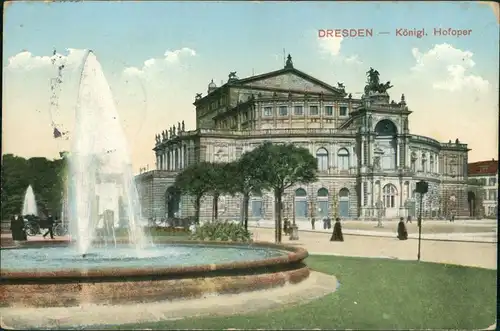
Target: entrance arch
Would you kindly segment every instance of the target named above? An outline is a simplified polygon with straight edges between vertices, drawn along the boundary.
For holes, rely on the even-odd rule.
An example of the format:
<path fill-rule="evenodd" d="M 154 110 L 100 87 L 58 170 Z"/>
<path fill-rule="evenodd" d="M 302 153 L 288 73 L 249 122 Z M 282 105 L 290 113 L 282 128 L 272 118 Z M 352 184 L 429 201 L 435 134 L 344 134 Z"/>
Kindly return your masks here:
<path fill-rule="evenodd" d="M 178 217 L 179 216 L 181 197 L 181 193 L 179 189 L 174 186 L 170 186 L 166 191 L 165 197 L 166 199 L 166 208 L 167 212 L 166 213 L 167 218 L 173 218 L 177 216 Z"/>
<path fill-rule="evenodd" d="M 378 167 L 382 170 L 389 170 L 396 169 L 397 165 L 397 137 L 398 131 L 396 125 L 390 119 L 385 119 L 378 122 L 375 127 L 376 136 L 375 139 L 375 145 L 374 154 L 377 161 L 374 166 Z"/>
<path fill-rule="evenodd" d="M 317 193 L 318 207 L 318 216 L 322 218 L 326 218 L 328 216 L 329 212 L 329 193 L 327 189 L 325 188 L 320 188 Z"/>
<path fill-rule="evenodd" d="M 349 197 L 350 193 L 348 189 L 346 188 L 342 188 L 339 192 L 339 204 L 338 202 L 339 208 L 339 217 L 346 218 L 350 217 L 349 216 Z"/>
<path fill-rule="evenodd" d="M 295 217 L 298 218 L 307 218 L 308 216 L 307 192 L 302 188 L 298 188 L 295 192 Z"/>

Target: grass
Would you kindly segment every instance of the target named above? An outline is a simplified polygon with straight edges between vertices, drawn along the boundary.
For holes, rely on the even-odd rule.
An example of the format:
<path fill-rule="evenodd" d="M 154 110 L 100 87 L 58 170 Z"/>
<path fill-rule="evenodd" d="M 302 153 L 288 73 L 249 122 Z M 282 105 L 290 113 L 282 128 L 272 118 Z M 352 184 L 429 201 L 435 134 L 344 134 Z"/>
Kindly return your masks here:
<path fill-rule="evenodd" d="M 341 284 L 340 288 L 334 293 L 306 304 L 250 314 L 219 317 L 190 318 L 181 320 L 122 325 L 111 327 L 115 329 L 225 329 L 229 328 L 248 329 L 310 329 L 314 328 L 329 329 L 468 329 L 485 328 L 494 323 L 496 314 L 496 270 L 491 270 L 422 262 L 326 256 L 312 256 L 307 259 L 307 263 L 312 269 L 337 276 Z"/>

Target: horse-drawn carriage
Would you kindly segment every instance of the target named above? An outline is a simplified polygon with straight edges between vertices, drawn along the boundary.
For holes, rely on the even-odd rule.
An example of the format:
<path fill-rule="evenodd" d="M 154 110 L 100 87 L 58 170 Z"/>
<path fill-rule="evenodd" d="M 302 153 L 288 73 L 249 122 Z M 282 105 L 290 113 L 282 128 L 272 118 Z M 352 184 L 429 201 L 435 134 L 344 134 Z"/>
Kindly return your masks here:
<path fill-rule="evenodd" d="M 24 215 L 25 229 L 27 236 L 33 236 L 41 234 L 41 229 L 49 229 L 50 226 L 52 226 L 53 233 L 57 236 L 63 236 L 68 234 L 68 228 L 67 224 L 59 220 L 55 220 L 51 223 L 46 218 L 44 219 L 34 215 Z"/>

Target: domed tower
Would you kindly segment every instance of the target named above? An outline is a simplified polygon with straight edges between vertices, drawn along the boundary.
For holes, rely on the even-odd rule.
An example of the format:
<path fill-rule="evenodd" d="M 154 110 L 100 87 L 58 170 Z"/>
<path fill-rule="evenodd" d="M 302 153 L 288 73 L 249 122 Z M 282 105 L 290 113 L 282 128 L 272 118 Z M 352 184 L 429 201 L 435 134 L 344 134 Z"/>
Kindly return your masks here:
<path fill-rule="evenodd" d="M 208 85 L 208 89 L 207 93 L 209 94 L 210 93 L 216 89 L 217 89 L 217 87 L 213 80 L 213 78 L 210 83 Z"/>

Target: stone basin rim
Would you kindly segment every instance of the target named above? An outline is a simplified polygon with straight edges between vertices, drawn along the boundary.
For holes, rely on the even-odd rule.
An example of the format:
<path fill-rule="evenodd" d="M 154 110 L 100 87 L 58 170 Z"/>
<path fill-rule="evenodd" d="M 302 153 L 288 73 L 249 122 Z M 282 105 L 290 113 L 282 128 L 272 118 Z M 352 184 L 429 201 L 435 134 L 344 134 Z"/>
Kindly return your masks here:
<path fill-rule="evenodd" d="M 217 271 L 242 270 L 246 270 L 254 268 L 271 267 L 275 267 L 279 265 L 285 265 L 298 264 L 308 257 L 308 252 L 304 248 L 294 246 L 257 241 L 243 243 L 239 242 L 226 242 L 183 240 L 178 240 L 155 238 L 153 243 L 163 244 L 201 246 L 217 246 L 221 247 L 228 246 L 267 248 L 283 251 L 283 256 L 271 258 L 238 262 L 230 262 L 218 264 L 189 265 L 185 266 L 160 267 L 96 268 L 31 271 L 25 270 L 17 271 L 6 269 L 0 270 L 0 277 L 2 280 L 26 278 L 47 279 L 61 278 L 72 279 L 76 279 L 98 277 L 117 277 L 162 276 L 175 275 L 189 273 L 203 273 Z M 55 245 L 51 242 L 43 241 L 32 241 L 17 247 L 3 247 L 2 249 L 12 249 L 25 248 L 39 244 L 43 246 L 70 245 L 70 240 L 60 242 Z M 118 240 L 117 243 L 127 243 L 127 240 Z"/>

